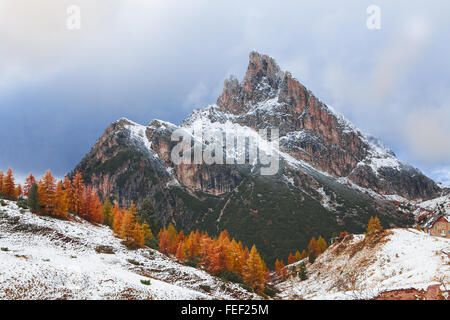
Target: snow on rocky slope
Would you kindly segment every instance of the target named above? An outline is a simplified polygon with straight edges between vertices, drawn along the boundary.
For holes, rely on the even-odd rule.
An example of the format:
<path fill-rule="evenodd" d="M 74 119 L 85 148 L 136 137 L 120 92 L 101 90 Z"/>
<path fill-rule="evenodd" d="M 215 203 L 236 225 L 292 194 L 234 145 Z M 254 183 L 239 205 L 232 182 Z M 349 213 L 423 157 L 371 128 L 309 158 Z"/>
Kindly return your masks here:
<path fill-rule="evenodd" d="M 429 213 L 435 213 L 450 214 L 450 194 L 448 194 L 429 200 L 420 202 L 412 203 L 415 205 L 415 209 L 414 213 L 416 217 L 420 216 L 420 215 L 428 212 Z"/>
<path fill-rule="evenodd" d="M 443 293 L 443 296 L 448 298 L 448 293 L 450 289 L 450 239 L 433 237 L 413 229 L 390 229 L 377 234 L 373 234 L 369 236 L 360 235 L 348 236 L 341 241 L 334 244 L 321 255 L 313 265 L 307 265 L 308 279 L 300 282 L 296 279 L 291 279 L 279 284 L 278 288 L 281 292 L 280 297 L 284 299 L 291 298 L 316 299 L 369 299 L 378 297 L 381 293 L 413 289 L 425 291 L 432 286 L 438 286 Z"/>
<path fill-rule="evenodd" d="M 34 215 L 27 210 L 19 209 L 15 202 L 5 201 L 6 205 L 0 207 L 0 299 L 253 299 L 258 297 L 246 291 L 236 284 L 225 283 L 201 270 L 181 265 L 152 249 L 127 250 L 107 227 L 94 225 L 75 217 L 72 221 L 63 221 L 48 217 Z M 111 250 L 115 253 L 102 253 Z"/>
<path fill-rule="evenodd" d="M 146 135 L 145 131 L 161 133 L 166 130 L 182 129 L 190 133 L 196 141 L 204 139 L 210 144 L 223 145 L 221 133 L 231 134 L 228 140 L 239 137 L 250 137 L 258 141 L 259 147 L 266 153 L 278 156 L 285 164 L 296 169 L 304 169 L 336 178 L 337 182 L 354 184 L 359 188 L 364 188 L 375 194 L 376 198 L 383 198 L 388 194 L 387 201 L 394 197 L 404 199 L 429 199 L 436 196 L 439 190 L 435 183 L 426 177 L 417 169 L 397 159 L 393 151 L 388 148 L 379 140 L 363 132 L 332 107 L 322 102 L 288 72 L 283 72 L 274 59 L 253 51 L 249 57 L 248 69 L 242 82 L 233 77 L 225 80 L 222 94 L 216 102 L 202 109 L 197 109 L 178 126 L 164 121 L 154 120 L 146 127 L 125 119 L 134 142 L 138 141 L 141 148 L 153 155 L 160 154 L 157 144 L 161 137 L 157 134 Z M 279 128 L 279 144 L 270 144 L 259 137 L 258 129 Z M 227 158 L 236 159 L 243 155 L 227 149 Z M 254 169 L 256 163 L 251 163 Z"/>

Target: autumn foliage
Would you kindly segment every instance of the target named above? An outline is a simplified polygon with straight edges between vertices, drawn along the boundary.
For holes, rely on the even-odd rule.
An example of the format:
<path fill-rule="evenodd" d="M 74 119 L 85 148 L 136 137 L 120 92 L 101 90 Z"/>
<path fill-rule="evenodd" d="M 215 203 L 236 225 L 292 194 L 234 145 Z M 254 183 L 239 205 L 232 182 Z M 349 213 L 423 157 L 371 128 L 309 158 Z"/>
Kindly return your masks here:
<path fill-rule="evenodd" d="M 250 250 L 241 243 L 230 237 L 227 231 L 222 231 L 218 237 L 210 237 L 207 232 L 192 231 L 189 235 L 185 235 L 183 231 L 177 232 L 172 223 L 167 228 L 163 228 L 158 234 L 159 242 L 159 250 L 166 255 L 173 255 L 179 262 L 199 265 L 213 275 L 219 275 L 225 272 L 236 274 L 248 285 L 256 291 L 260 291 L 264 289 L 264 285 L 268 276 L 268 270 L 265 263 L 260 256 L 254 245 Z"/>
<path fill-rule="evenodd" d="M 32 174 L 27 178 L 25 182 L 23 195 L 29 198 L 33 185 L 37 183 L 38 201 L 39 209 L 37 213 L 65 219 L 71 213 L 76 214 L 88 221 L 96 223 L 103 223 L 103 217 L 102 210 L 103 206 L 96 190 L 89 186 L 86 187 L 80 178 L 82 176 L 77 173 L 72 181 L 67 175 L 63 181 L 58 181 L 53 177 L 52 173 L 49 169 L 41 178 L 38 182 Z M 76 182 L 81 183 L 83 192 L 76 199 Z"/>
<path fill-rule="evenodd" d="M 52 175 L 51 170 L 47 171 L 43 177 L 38 182 L 32 173 L 25 179 L 25 183 L 23 187 L 19 184 L 15 185 L 15 179 L 11 170 L 9 167 L 6 176 L 0 171 L 0 193 L 6 198 L 12 200 L 22 199 L 24 197 L 29 198 L 34 185 L 37 186 L 36 193 L 32 198 L 37 202 L 33 206 L 33 212 L 43 214 L 61 217 L 65 217 L 68 213 L 68 208 L 66 204 L 67 200 L 67 196 L 65 191 L 61 182 L 56 183 L 56 179 Z"/>
<path fill-rule="evenodd" d="M 52 216 L 61 219 L 72 219 L 76 216 L 93 223 L 104 224 L 112 228 L 116 236 L 123 240 L 123 244 L 130 248 L 142 248 L 150 240 L 155 238 L 148 224 L 142 221 L 133 202 L 127 208 L 123 208 L 107 199 L 103 204 L 96 189 L 89 185 L 85 184 L 81 174 L 77 171 L 72 178 L 66 175 L 62 181 L 58 181 L 49 169 L 38 181 L 32 173 L 26 178 L 23 188 L 20 184 L 16 185 L 12 170 L 8 169 L 6 174 L 0 171 L 0 196 L 12 200 L 26 200 L 31 211 L 36 214 Z M 250 249 L 230 236 L 226 230 L 214 237 L 198 230 L 185 234 L 183 230 L 179 231 L 171 223 L 159 231 L 157 240 L 161 252 L 176 259 L 181 263 L 200 267 L 213 275 L 233 277 L 234 281 L 245 283 L 257 292 L 263 292 L 266 283 L 270 278 L 270 272 L 255 246 Z M 287 272 L 284 263 L 277 260 L 276 271 L 282 278 L 287 278 Z M 297 252 L 289 257 L 289 262 L 296 261 L 307 255 L 304 249 L 303 253 Z"/>
<path fill-rule="evenodd" d="M 312 237 L 308 245 L 307 250 L 308 251 L 304 250 L 300 253 L 298 249 L 295 254 L 289 253 L 288 260 L 287 258 L 288 265 L 292 264 L 312 256 L 316 258 L 321 254 L 327 249 L 327 242 L 321 235 L 316 241 L 316 237 Z M 283 261 L 279 261 L 277 260 L 275 265 L 275 269 L 277 276 L 283 280 L 287 277 L 283 272 L 283 268 L 284 266 Z"/>
<path fill-rule="evenodd" d="M 379 231 L 383 230 L 383 226 L 382 228 L 379 218 L 377 216 L 373 217 L 371 216 L 369 220 L 368 227 L 367 225 L 366 233 L 369 234 Z"/>
<path fill-rule="evenodd" d="M 15 182 L 11 167 L 7 171 L 6 175 L 3 174 L 3 172 L 0 172 L 0 176 L 1 180 L 0 185 L 0 190 L 3 195 L 7 198 L 12 199 L 17 199 L 16 195 Z"/>
<path fill-rule="evenodd" d="M 282 280 L 286 280 L 287 278 L 287 270 L 285 266 L 283 261 L 281 260 L 276 259 L 275 266 L 275 271 L 277 276 Z M 289 261 L 288 263 L 290 264 Z M 293 263 L 295 262 L 290 262 Z"/>

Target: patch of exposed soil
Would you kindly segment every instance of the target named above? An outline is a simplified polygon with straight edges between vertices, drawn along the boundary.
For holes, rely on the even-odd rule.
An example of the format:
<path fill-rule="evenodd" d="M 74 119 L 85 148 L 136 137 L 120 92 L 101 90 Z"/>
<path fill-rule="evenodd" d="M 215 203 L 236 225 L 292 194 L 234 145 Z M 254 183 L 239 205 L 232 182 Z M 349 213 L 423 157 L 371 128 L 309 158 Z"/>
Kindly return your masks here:
<path fill-rule="evenodd" d="M 411 288 L 409 289 L 394 290 L 381 293 L 381 294 L 373 300 L 445 300 L 444 292 L 440 290 L 440 284 L 430 286 L 425 290 L 419 290 Z M 450 291 L 446 291 L 446 295 L 448 298 Z"/>

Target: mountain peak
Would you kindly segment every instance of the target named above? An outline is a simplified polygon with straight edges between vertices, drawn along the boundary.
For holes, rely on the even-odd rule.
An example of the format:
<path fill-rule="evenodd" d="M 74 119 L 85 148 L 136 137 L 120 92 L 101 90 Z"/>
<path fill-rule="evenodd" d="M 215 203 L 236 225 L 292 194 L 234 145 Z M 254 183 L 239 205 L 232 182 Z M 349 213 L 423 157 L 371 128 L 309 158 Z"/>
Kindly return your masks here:
<path fill-rule="evenodd" d="M 234 114 L 239 114 L 248 110 L 249 105 L 257 103 L 275 97 L 283 81 L 285 75 L 280 68 L 274 59 L 267 55 L 263 55 L 257 52 L 252 51 L 249 56 L 249 62 L 246 74 L 242 83 L 236 77 L 232 76 L 225 80 L 222 94 L 217 101 L 218 106 Z"/>
<path fill-rule="evenodd" d="M 248 91 L 255 88 L 247 87 L 248 86 L 257 85 L 267 79 L 268 84 L 276 89 L 281 81 L 282 81 L 284 74 L 278 65 L 275 60 L 267 55 L 262 55 L 258 52 L 252 51 L 249 56 L 249 63 L 246 75 L 244 79 L 244 88 Z"/>

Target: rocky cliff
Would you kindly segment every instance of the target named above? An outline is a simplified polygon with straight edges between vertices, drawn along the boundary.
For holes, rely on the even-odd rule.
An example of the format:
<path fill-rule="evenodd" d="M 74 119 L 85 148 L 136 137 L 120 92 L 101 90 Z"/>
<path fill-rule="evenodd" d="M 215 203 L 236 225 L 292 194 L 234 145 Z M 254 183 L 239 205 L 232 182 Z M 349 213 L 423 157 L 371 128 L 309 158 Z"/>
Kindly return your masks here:
<path fill-rule="evenodd" d="M 416 169 L 397 160 L 394 153 L 383 146 L 381 142 L 371 137 L 365 136 L 342 116 L 319 100 L 288 72 L 282 72 L 274 60 L 267 56 L 252 51 L 247 72 L 242 83 L 233 78 L 225 81 L 223 93 L 219 98 L 216 106 L 211 106 L 226 114 L 233 114 L 225 119 L 256 129 L 274 127 L 280 130 L 282 149 L 297 159 L 304 160 L 320 170 L 330 174 L 335 177 L 347 177 L 357 184 L 383 194 L 397 194 L 407 198 L 429 198 L 436 195 L 439 190 L 438 186 Z"/>

